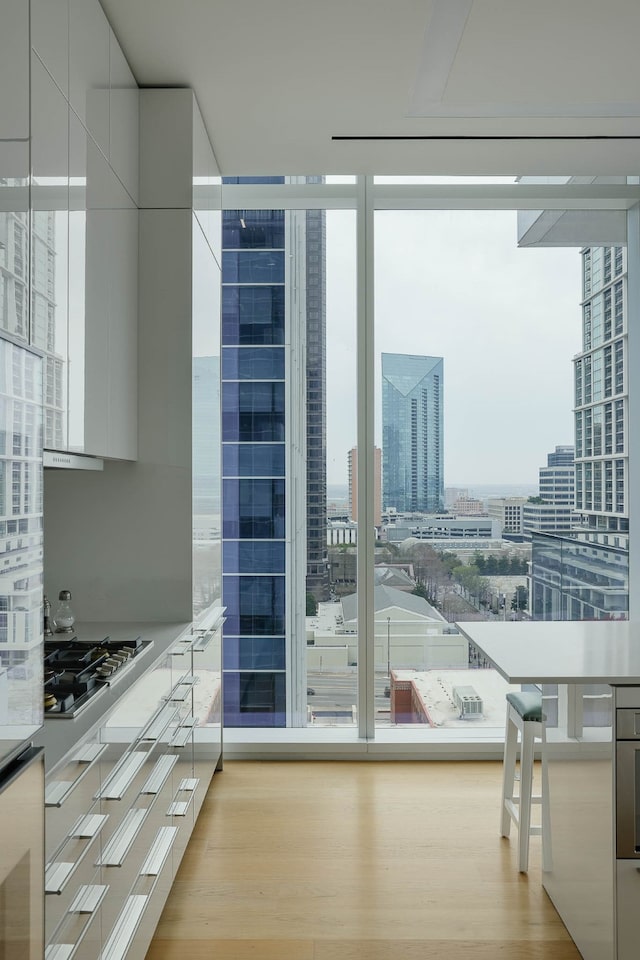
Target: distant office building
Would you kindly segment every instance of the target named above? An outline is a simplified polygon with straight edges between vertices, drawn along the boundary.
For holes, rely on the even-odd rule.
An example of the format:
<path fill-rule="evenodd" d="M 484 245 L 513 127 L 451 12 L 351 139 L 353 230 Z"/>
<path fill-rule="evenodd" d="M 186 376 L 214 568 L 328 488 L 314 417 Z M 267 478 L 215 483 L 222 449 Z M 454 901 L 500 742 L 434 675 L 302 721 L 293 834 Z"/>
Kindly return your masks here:
<path fill-rule="evenodd" d="M 458 516 L 477 516 L 485 513 L 484 502 L 476 498 L 464 497 L 460 497 L 451 504 L 451 512 Z"/>
<path fill-rule="evenodd" d="M 353 447 L 348 453 L 349 508 L 351 520 L 357 523 L 358 515 L 358 499 L 357 495 L 358 479 L 358 463 L 357 448 Z M 381 488 L 381 448 L 374 447 L 374 472 L 373 476 L 374 488 L 374 526 L 379 527 L 382 521 Z"/>
<path fill-rule="evenodd" d="M 547 455 L 547 466 L 539 469 L 539 496 L 546 501 L 551 503 L 573 507 L 575 499 L 575 473 L 574 446 L 556 446 L 555 451 Z"/>
<path fill-rule="evenodd" d="M 556 447 L 553 453 L 547 454 L 547 467 L 541 467 L 539 471 L 539 495 L 536 499 L 543 502 L 526 502 L 523 507 L 523 532 L 528 535 L 535 531 L 551 533 L 562 533 L 570 531 L 575 528 L 578 518 L 574 509 L 575 485 L 574 448 L 570 446 Z"/>
<path fill-rule="evenodd" d="M 326 466 L 326 211 L 310 209 L 300 216 L 304 218 L 306 329 L 306 543 L 307 554 L 306 589 L 318 602 L 329 599 L 329 570 L 325 539 L 327 515 Z M 301 178 L 308 183 L 323 182 L 321 176 Z"/>
<path fill-rule="evenodd" d="M 547 467 L 573 466 L 575 457 L 575 449 L 573 445 L 556 445 L 555 450 L 547 455 Z M 545 469 L 541 467 L 541 471 Z"/>
<path fill-rule="evenodd" d="M 456 517 L 449 515 L 442 516 L 423 517 L 418 521 L 400 516 L 396 519 L 383 525 L 387 541 L 399 543 L 410 538 L 433 541 L 438 540 L 464 540 L 471 539 L 494 540 L 501 537 L 502 527 L 498 519 L 486 515 L 481 516 Z"/>
<path fill-rule="evenodd" d="M 453 487 L 445 487 L 444 492 L 444 501 L 446 509 L 450 509 L 455 501 L 459 499 L 469 499 L 469 488 Z"/>
<path fill-rule="evenodd" d="M 523 506 L 527 502 L 527 498 L 521 497 L 507 497 L 499 498 L 488 498 L 486 504 L 487 512 L 489 516 L 498 520 L 501 525 L 502 533 L 513 533 L 517 534 L 522 533 L 523 527 Z"/>
<path fill-rule="evenodd" d="M 443 426 L 443 358 L 437 357 L 382 353 L 383 508 L 395 507 L 400 512 L 418 511 L 432 513 L 442 510 L 444 497 Z"/>
<path fill-rule="evenodd" d="M 345 522 L 341 521 L 328 521 L 326 527 L 326 543 L 328 546 L 344 544 L 357 544 L 357 532 L 358 526 L 356 522 L 350 521 Z"/>

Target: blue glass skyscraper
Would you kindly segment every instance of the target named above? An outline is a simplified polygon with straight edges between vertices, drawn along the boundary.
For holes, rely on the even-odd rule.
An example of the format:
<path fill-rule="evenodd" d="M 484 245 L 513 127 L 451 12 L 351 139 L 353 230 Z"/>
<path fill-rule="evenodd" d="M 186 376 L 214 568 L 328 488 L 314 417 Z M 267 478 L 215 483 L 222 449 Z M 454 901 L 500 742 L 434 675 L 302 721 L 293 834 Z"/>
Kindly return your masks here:
<path fill-rule="evenodd" d="M 225 722 L 233 726 L 284 725 L 286 712 L 285 599 L 286 514 L 285 507 L 285 217 L 283 210 L 239 210 L 223 212 L 222 314 L 222 358 L 223 600 L 227 612 L 224 630 L 224 700 Z"/>
<path fill-rule="evenodd" d="M 318 599 L 328 599 L 329 579 L 326 558 L 325 341 L 325 219 L 324 211 L 240 210 L 223 212 L 222 297 L 222 393 L 223 563 L 225 724 L 229 726 L 282 726 L 306 721 L 306 665 L 305 598 L 308 591 Z M 257 179 L 227 178 L 224 183 L 257 183 Z M 260 178 L 260 182 L 282 183 L 284 177 Z M 306 396 L 305 407 L 287 398 Z"/>
<path fill-rule="evenodd" d="M 437 357 L 382 353 L 383 490 L 383 509 L 395 508 L 400 512 L 436 512 L 442 509 L 444 488 L 443 467 L 443 358 Z"/>

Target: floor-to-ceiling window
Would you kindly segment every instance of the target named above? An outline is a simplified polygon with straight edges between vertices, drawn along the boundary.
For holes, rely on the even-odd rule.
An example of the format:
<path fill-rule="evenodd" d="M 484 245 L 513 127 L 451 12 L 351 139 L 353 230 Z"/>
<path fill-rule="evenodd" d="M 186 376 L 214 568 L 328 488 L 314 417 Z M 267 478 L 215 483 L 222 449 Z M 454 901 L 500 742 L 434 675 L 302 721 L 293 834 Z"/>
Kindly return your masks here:
<path fill-rule="evenodd" d="M 313 596 L 297 575 L 307 567 L 285 552 L 283 591 L 298 579 L 297 615 L 289 606 L 283 640 L 284 701 L 298 706 L 277 719 L 283 725 L 317 727 L 324 705 L 324 721 L 371 739 L 375 726 L 422 727 L 422 735 L 443 727 L 435 703 L 425 719 L 418 683 L 400 673 L 439 671 L 442 700 L 459 713 L 455 737 L 482 729 L 459 705 L 460 692 L 484 666 L 456 633 L 454 622 L 475 617 L 521 619 L 531 615 L 531 541 L 521 541 L 523 503 L 550 521 L 537 485 L 538 472 L 555 446 L 574 444 L 574 379 L 572 359 L 580 351 L 584 313 L 580 251 L 593 239 L 589 184 L 563 198 L 561 182 L 522 187 L 512 177 L 481 183 L 358 181 L 305 183 L 301 177 L 293 184 L 268 184 L 256 209 L 298 213 L 323 206 L 327 238 L 332 236 L 333 223 L 354 236 L 348 254 L 329 243 L 304 250 L 305 265 L 315 255 L 326 273 L 326 334 L 317 315 L 315 329 L 308 319 L 319 297 L 304 302 L 305 337 L 324 338 L 325 398 L 307 369 L 288 366 L 284 381 L 304 396 L 315 418 L 301 418 L 297 434 L 325 429 L 328 600 Z M 626 212 L 638 188 L 618 182 L 605 199 L 613 275 L 616 250 L 625 248 Z M 285 503 L 299 480 L 316 510 L 322 505 L 322 479 L 298 474 L 289 448 L 295 441 L 285 425 Z M 227 191 L 225 215 L 236 217 L 259 197 L 257 187 L 237 206 L 239 183 Z M 491 735 L 501 734 L 504 689 L 490 689 L 486 671 L 484 702 L 498 704 Z M 357 293 L 350 328 L 331 314 Z M 404 483 L 408 500 L 401 505 L 384 480 Z M 351 363 L 351 398 L 344 400 L 346 351 Z M 352 271 L 351 292 L 340 298 L 346 262 Z M 394 363 L 418 365 L 426 359 L 428 370 L 390 370 Z M 291 552 L 291 533 L 300 517 L 291 519 L 283 538 Z M 445 683 L 444 670 L 464 672 L 455 684 Z M 289 365 L 296 341 L 282 343 Z M 383 389 L 375 390 L 376 379 L 388 384 L 386 409 Z M 237 275 L 227 282 L 238 291 L 243 284 Z M 392 448 L 395 426 L 402 443 Z M 607 491 L 605 463 L 600 490 Z M 250 510 L 260 501 L 251 490 Z M 230 579 L 247 575 L 229 570 Z"/>

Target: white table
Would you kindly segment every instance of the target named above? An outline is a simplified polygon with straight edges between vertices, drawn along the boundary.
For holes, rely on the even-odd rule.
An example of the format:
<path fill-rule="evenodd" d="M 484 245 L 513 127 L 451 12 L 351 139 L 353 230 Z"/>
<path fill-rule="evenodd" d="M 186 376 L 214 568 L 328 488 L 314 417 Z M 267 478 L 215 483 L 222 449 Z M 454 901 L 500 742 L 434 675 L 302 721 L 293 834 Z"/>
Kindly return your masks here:
<path fill-rule="evenodd" d="M 606 683 L 611 685 L 640 684 L 640 623 L 625 621 L 518 621 L 514 622 L 460 622 L 456 624 L 461 633 L 474 645 L 509 683 L 570 684 Z"/>

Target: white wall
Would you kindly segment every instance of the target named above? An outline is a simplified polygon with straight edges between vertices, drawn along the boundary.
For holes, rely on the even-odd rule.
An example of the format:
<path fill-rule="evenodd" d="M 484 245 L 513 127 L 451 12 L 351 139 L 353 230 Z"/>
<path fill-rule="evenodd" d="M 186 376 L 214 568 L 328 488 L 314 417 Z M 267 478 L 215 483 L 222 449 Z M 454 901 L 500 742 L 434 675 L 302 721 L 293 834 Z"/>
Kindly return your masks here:
<path fill-rule="evenodd" d="M 192 261 L 194 132 L 197 110 L 191 90 L 146 90 L 141 92 L 140 193 L 144 207 L 139 214 L 138 382 L 138 459 L 135 463 L 105 462 L 104 472 L 47 471 L 45 479 L 45 589 L 53 599 L 62 587 L 72 591 L 77 619 L 190 621 L 192 614 L 192 476 L 191 453 L 193 265 Z"/>

